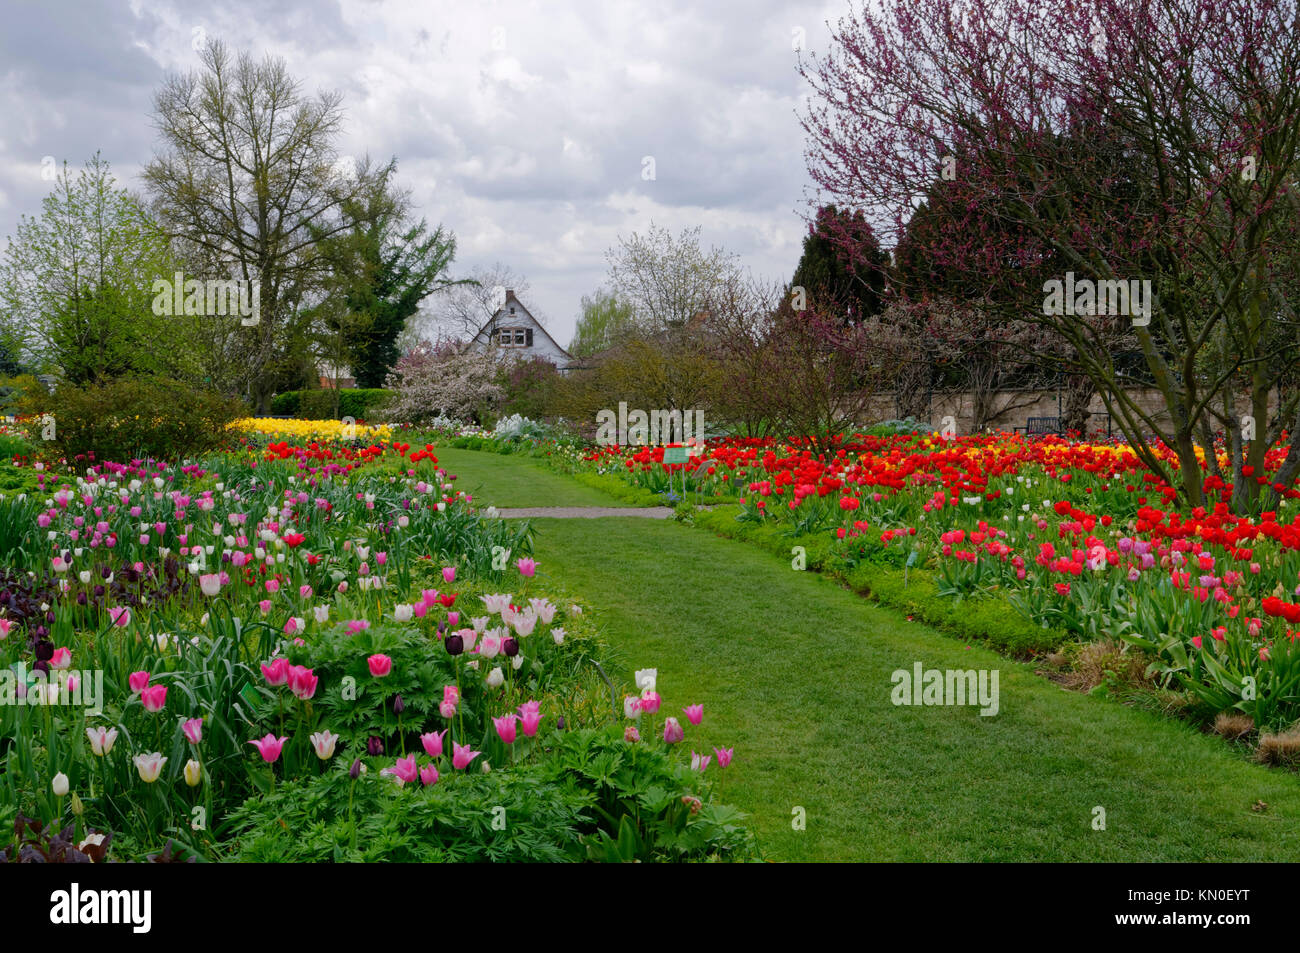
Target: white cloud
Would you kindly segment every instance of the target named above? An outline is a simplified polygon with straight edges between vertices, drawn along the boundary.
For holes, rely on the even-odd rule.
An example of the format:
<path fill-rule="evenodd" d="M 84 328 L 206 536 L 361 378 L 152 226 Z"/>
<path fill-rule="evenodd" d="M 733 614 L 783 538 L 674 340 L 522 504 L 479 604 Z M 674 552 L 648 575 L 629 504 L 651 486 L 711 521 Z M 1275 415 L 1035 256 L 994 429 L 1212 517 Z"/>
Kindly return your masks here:
<path fill-rule="evenodd" d="M 806 174 L 802 157 L 803 139 L 794 114 L 802 89 L 791 47 L 792 30 L 803 27 L 809 48 L 825 48 L 826 21 L 845 9 L 839 0 L 719 0 L 705 4 L 676 0 L 652 4 L 489 2 L 453 5 L 361 0 L 238 0 L 213 4 L 191 0 L 135 0 L 123 9 L 86 1 L 59 14 L 54 36 L 51 15 L 24 10 L 0 44 L 7 71 L 0 81 L 0 110 L 6 118 L 0 149 L 0 234 L 12 234 L 19 214 L 36 212 L 47 185 L 38 177 L 40 156 L 52 154 L 78 165 L 98 149 L 130 185 L 152 152 L 151 96 L 168 71 L 195 67 L 194 31 L 221 37 L 235 48 L 284 57 L 306 91 L 340 89 L 348 117 L 340 152 L 383 160 L 397 155 L 401 182 L 410 188 L 419 213 L 454 230 L 458 240 L 457 272 L 501 260 L 530 279 L 535 306 L 552 317 L 552 332 L 564 344 L 572 331 L 581 296 L 602 282 L 607 247 L 653 220 L 675 230 L 700 223 L 705 241 L 735 250 L 758 274 L 787 277 L 799 255 Z M 656 180 L 641 179 L 641 159 L 655 156 Z"/>

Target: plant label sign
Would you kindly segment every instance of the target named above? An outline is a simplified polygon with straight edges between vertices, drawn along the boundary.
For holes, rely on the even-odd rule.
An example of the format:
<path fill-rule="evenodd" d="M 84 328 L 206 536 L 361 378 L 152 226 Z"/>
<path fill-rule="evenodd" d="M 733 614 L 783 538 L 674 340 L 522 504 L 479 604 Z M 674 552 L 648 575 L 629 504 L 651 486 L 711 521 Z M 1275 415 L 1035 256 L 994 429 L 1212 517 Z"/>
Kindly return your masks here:
<path fill-rule="evenodd" d="M 663 453 L 663 464 L 684 464 L 688 462 L 688 448 L 684 447 L 666 447 Z"/>

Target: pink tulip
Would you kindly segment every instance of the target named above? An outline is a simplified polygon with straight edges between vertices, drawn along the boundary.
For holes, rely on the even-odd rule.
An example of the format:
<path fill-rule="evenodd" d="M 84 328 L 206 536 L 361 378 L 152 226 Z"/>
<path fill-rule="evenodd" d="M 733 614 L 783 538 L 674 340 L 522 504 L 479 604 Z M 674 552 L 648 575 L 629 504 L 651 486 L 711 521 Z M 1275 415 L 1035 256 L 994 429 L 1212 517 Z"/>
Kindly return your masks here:
<path fill-rule="evenodd" d="M 639 706 L 641 711 L 646 713 L 653 714 L 657 713 L 661 705 L 661 696 L 655 692 L 647 692 L 640 700 Z"/>
<path fill-rule="evenodd" d="M 267 579 L 264 585 L 268 594 L 275 594 L 279 589 L 279 582 L 274 579 Z"/>
<path fill-rule="evenodd" d="M 440 706 L 440 714 L 445 718 L 449 719 L 455 716 L 457 710 L 459 699 L 459 691 L 457 687 L 453 685 L 444 686 L 444 698 Z"/>
<path fill-rule="evenodd" d="M 292 693 L 300 700 L 306 701 L 311 699 L 317 691 L 319 681 L 318 677 L 314 676 L 313 671 L 303 666 L 290 666 L 288 676 L 288 684 Z"/>
<path fill-rule="evenodd" d="M 150 673 L 143 671 L 138 671 L 131 674 L 128 679 L 129 686 L 134 694 L 138 694 L 149 685 Z"/>
<path fill-rule="evenodd" d="M 398 759 L 393 767 L 385 769 L 380 773 L 392 776 L 399 782 L 403 784 L 416 781 L 418 774 L 416 756 L 413 754 L 406 758 Z"/>
<path fill-rule="evenodd" d="M 131 612 L 129 607 L 113 607 L 108 609 L 108 614 L 114 626 L 121 627 L 125 627 L 131 622 Z"/>
<path fill-rule="evenodd" d="M 436 784 L 439 779 L 439 775 L 436 766 L 431 763 L 421 769 L 419 775 L 422 785 L 429 786 Z"/>
<path fill-rule="evenodd" d="M 65 647 L 58 647 L 54 652 L 49 662 L 52 669 L 59 670 L 65 670 L 70 667 L 72 659 L 70 650 Z"/>
<path fill-rule="evenodd" d="M 458 770 L 467 768 L 472 761 L 482 753 L 480 752 L 472 751 L 469 745 L 463 745 L 453 742 L 453 767 Z"/>
<path fill-rule="evenodd" d="M 640 739 L 639 733 L 636 727 L 630 725 L 625 729 L 624 738 L 625 742 L 632 743 L 637 743 Z"/>
<path fill-rule="evenodd" d="M 213 597 L 219 594 L 221 587 L 221 582 L 220 575 L 216 573 L 204 574 L 199 576 L 200 588 L 203 594 L 209 597 Z"/>
<path fill-rule="evenodd" d="M 288 737 L 281 737 L 277 739 L 274 735 L 269 733 L 261 739 L 252 740 L 248 742 L 256 747 L 266 763 L 274 763 L 280 756 L 283 745 Z"/>
<path fill-rule="evenodd" d="M 183 733 L 189 742 L 196 745 L 201 743 L 203 722 L 201 718 L 192 718 L 185 721 L 182 726 Z"/>
<path fill-rule="evenodd" d="M 450 628 L 458 625 L 460 620 L 460 613 L 457 611 L 452 611 L 448 613 L 447 620 L 447 626 Z"/>
<path fill-rule="evenodd" d="M 518 716 L 513 713 L 493 718 L 493 722 L 497 732 L 504 743 L 508 744 L 513 744 L 517 736 L 517 728 L 516 723 Z"/>
<path fill-rule="evenodd" d="M 697 770 L 702 772 L 706 770 L 713 757 L 706 755 L 700 755 L 692 751 L 692 769 Z"/>
<path fill-rule="evenodd" d="M 532 699 L 519 708 L 523 733 L 529 737 L 535 736 L 541 720 L 540 703 Z"/>
<path fill-rule="evenodd" d="M 11 632 L 13 624 L 12 620 L 6 619 L 0 619 L 0 640 L 6 639 Z"/>
<path fill-rule="evenodd" d="M 427 754 L 431 758 L 436 759 L 442 756 L 443 752 L 443 740 L 447 732 L 446 728 L 441 732 L 431 732 L 420 735 L 420 740 Z"/>
<path fill-rule="evenodd" d="M 686 715 L 690 723 L 694 726 L 700 725 L 702 719 L 703 709 L 702 704 L 696 704 L 683 709 L 684 714 Z"/>
<path fill-rule="evenodd" d="M 718 764 L 720 768 L 725 768 L 729 767 L 733 757 L 734 748 L 716 748 L 715 746 L 714 751 L 717 757 Z"/>
<path fill-rule="evenodd" d="M 263 600 L 258 603 L 259 609 L 264 616 L 270 612 L 272 605 L 271 600 Z"/>
<path fill-rule="evenodd" d="M 665 722 L 663 732 L 663 738 L 666 744 L 671 744 L 681 742 L 684 738 L 684 731 L 675 717 L 668 717 Z"/>
<path fill-rule="evenodd" d="M 517 568 L 521 575 L 525 577 L 533 577 L 535 573 L 537 563 L 533 559 L 526 557 L 522 557 L 516 561 Z"/>
<path fill-rule="evenodd" d="M 313 588 L 309 585 L 304 584 L 300 586 L 299 591 L 300 598 L 305 599 L 309 599 L 313 594 Z"/>
<path fill-rule="evenodd" d="M 290 664 L 286 658 L 281 657 L 273 659 L 270 665 L 262 664 L 261 669 L 265 679 L 270 687 L 277 687 L 285 685 L 289 682 L 289 672 Z"/>
<path fill-rule="evenodd" d="M 445 583 L 449 585 L 455 582 L 456 574 L 456 569 L 453 565 L 447 567 L 443 567 L 442 573 Z"/>
<path fill-rule="evenodd" d="M 163 685 L 153 685 L 141 690 L 141 698 L 142 704 L 146 711 L 153 713 L 161 711 L 165 706 L 166 701 L 167 687 Z"/>
<path fill-rule="evenodd" d="M 368 658 L 369 669 L 372 676 L 379 678 L 386 677 L 391 673 L 392 667 L 392 661 L 390 657 L 382 654 L 375 654 Z"/>

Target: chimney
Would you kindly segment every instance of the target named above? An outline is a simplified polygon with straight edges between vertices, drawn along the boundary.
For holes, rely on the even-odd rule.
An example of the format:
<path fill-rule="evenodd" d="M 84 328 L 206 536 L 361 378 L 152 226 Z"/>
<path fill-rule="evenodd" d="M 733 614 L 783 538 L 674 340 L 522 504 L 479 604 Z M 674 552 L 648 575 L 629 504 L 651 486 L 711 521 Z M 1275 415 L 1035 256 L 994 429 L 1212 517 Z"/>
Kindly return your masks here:
<path fill-rule="evenodd" d="M 505 302 L 515 301 L 519 300 L 515 296 L 513 289 L 506 289 L 505 294 Z"/>

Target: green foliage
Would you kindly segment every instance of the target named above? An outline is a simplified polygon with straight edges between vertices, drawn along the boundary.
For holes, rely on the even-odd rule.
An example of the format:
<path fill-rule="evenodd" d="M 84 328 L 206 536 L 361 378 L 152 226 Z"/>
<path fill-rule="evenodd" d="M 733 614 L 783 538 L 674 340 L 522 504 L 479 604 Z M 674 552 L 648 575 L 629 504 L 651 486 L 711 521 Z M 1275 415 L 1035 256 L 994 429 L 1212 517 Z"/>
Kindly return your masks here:
<path fill-rule="evenodd" d="M 334 391 L 325 389 L 287 391 L 273 398 L 270 405 L 272 414 L 293 416 L 313 420 L 334 419 Z M 393 399 L 394 391 L 382 388 L 352 388 L 338 390 L 338 417 L 350 416 L 357 420 L 367 420 Z"/>
<path fill-rule="evenodd" d="M 635 329 L 635 312 L 631 304 L 621 300 L 614 294 L 602 289 L 593 295 L 582 297 L 582 313 L 578 320 L 574 337 L 567 350 L 576 358 L 587 358 L 618 343 Z"/>
<path fill-rule="evenodd" d="M 505 416 L 515 415 L 535 419 L 557 416 L 556 396 L 561 376 L 553 363 L 541 357 L 535 357 L 529 360 L 503 362 L 499 378 L 499 383 L 504 395 L 500 411 Z"/>
<path fill-rule="evenodd" d="M 134 373 L 193 376 L 192 324 L 183 318 L 161 317 L 152 312 L 155 280 L 170 280 L 177 269 L 166 238 L 133 195 L 117 186 L 108 164 L 96 154 L 75 177 L 64 167 L 37 218 L 23 218 L 0 263 L 0 311 L 9 319 L 3 336 L 10 351 L 37 353 L 43 362 L 60 368 L 65 379 L 78 384 Z"/>
<path fill-rule="evenodd" d="M 341 759 L 325 776 L 287 781 L 273 793 L 249 800 L 231 817 L 238 844 L 233 860 L 300 862 L 381 860 L 395 862 L 485 861 L 498 862 L 582 860 L 627 861 L 751 860 L 759 857 L 752 836 L 739 825 L 742 815 L 733 809 L 706 805 L 693 812 L 688 799 L 698 797 L 699 777 L 657 744 L 623 742 L 618 725 L 601 730 L 554 732 L 543 741 L 551 756 L 501 770 L 446 771 L 435 785 L 399 784 L 370 770 L 352 782 Z"/>
<path fill-rule="evenodd" d="M 154 377 L 132 377 L 80 387 L 64 383 L 46 401 L 45 411 L 54 417 L 56 447 L 70 461 L 85 459 L 127 461 L 134 458 L 177 460 L 221 446 L 228 442 L 227 425 L 247 412 L 241 402 L 176 381 Z"/>

